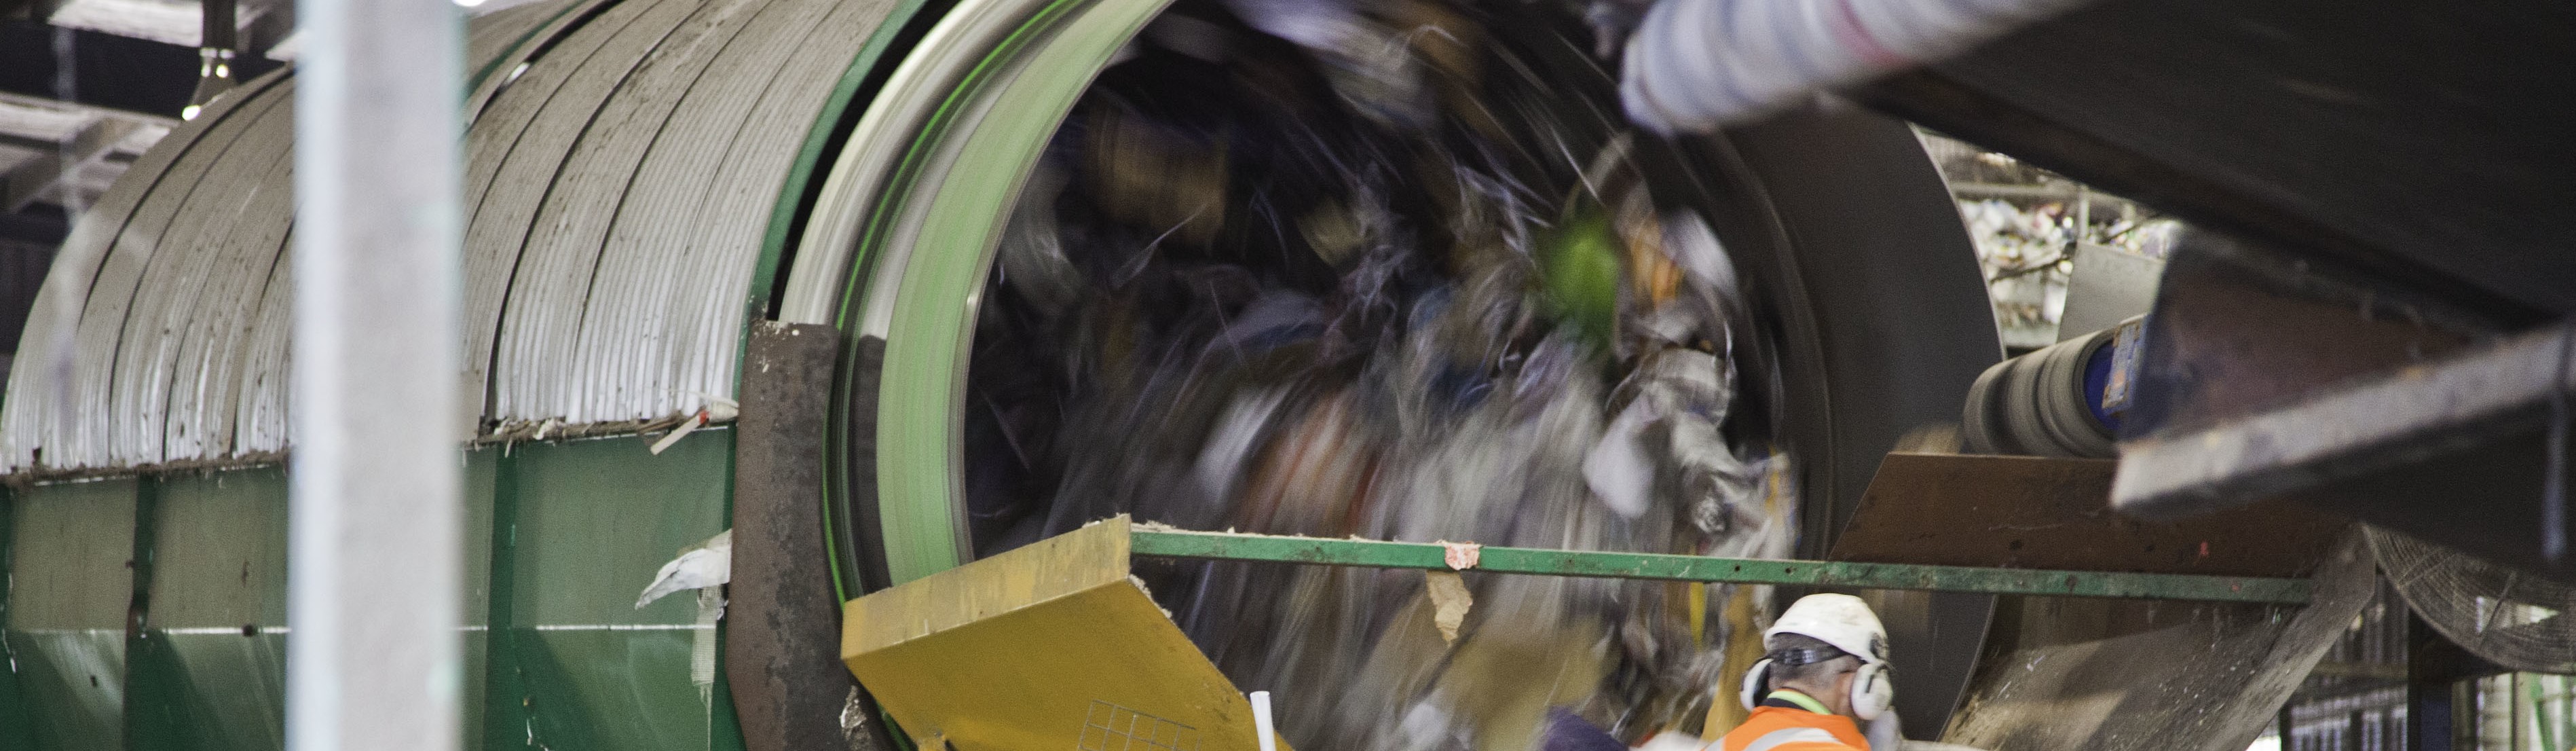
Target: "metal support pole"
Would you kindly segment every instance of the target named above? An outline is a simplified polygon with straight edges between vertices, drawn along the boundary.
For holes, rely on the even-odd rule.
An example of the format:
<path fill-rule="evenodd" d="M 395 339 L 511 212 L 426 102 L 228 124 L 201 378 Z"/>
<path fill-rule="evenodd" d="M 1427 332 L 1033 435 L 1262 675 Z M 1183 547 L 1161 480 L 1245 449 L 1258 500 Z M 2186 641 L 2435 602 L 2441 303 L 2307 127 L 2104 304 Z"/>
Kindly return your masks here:
<path fill-rule="evenodd" d="M 239 47 L 236 14 L 237 0 L 201 0 L 200 77 L 189 103 L 181 111 L 181 118 L 192 120 L 214 99 L 234 87 L 236 83 L 232 63 Z"/>
<path fill-rule="evenodd" d="M 2408 721 L 2405 747 L 2409 751 L 2448 751 L 2474 739 L 2475 724 L 2474 700 L 2464 700 L 2462 687 L 2482 677 L 2506 672 L 2505 668 L 2473 655 L 2443 636 L 2420 617 L 2409 611 L 2404 613 L 2404 632 L 2406 645 Z"/>
<path fill-rule="evenodd" d="M 458 749 L 460 737 L 460 389 L 460 168 L 461 11 L 447 0 L 299 0 L 305 44 L 297 90 L 294 377 L 291 501 L 287 748 L 300 750 Z"/>

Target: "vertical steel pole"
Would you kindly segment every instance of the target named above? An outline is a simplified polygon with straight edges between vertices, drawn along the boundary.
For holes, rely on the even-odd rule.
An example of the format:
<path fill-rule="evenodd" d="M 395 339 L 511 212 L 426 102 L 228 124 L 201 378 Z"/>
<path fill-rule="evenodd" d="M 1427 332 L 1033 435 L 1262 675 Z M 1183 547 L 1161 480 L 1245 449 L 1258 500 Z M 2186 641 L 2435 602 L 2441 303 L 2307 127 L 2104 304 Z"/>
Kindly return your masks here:
<path fill-rule="evenodd" d="M 460 426 L 460 271 L 461 10 L 446 0 L 299 0 L 298 16 L 306 40 L 297 82 L 294 376 L 287 747 L 299 751 L 456 750 L 460 740 Z"/>

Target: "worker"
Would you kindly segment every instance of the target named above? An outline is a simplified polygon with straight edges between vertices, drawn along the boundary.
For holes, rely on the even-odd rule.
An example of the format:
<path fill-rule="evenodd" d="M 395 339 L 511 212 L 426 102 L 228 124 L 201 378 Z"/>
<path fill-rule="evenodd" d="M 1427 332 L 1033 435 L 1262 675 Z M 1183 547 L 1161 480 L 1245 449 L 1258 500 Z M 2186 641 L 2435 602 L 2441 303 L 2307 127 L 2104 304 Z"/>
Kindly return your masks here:
<path fill-rule="evenodd" d="M 1872 751 L 1895 751 L 1903 741 L 1892 709 L 1893 691 L 1885 628 L 1864 600 L 1845 594 L 1816 594 L 1796 600 L 1764 633 L 1766 656 L 1747 671 L 1739 698 L 1752 715 L 1714 743 L 1676 730 L 1656 735 L 1633 751 Z M 1606 732 L 1561 709 L 1551 710 L 1538 748 L 1542 751 L 1615 751 L 1621 745 Z"/>
<path fill-rule="evenodd" d="M 1890 709 L 1893 692 L 1884 628 L 1875 614 L 1860 598 L 1839 594 L 1814 594 L 1795 601 L 1765 633 L 1766 657 L 1753 665 L 1743 681 L 1741 699 L 1752 715 L 1706 751 L 1869 751 L 1873 737 L 1893 750 L 1897 738 Z M 1872 732 L 1865 736 L 1858 723 L 1872 723 Z"/>

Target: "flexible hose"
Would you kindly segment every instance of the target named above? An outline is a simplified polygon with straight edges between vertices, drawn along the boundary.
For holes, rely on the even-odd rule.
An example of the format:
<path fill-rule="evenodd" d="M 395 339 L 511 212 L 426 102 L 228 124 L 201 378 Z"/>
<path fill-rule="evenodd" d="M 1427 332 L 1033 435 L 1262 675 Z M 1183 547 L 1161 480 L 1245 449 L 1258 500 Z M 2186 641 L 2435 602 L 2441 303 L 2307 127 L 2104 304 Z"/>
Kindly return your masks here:
<path fill-rule="evenodd" d="M 2082 4 L 2087 0 L 1662 0 L 1651 9 L 1627 47 L 1620 87 L 1627 116 L 1642 127 L 1666 135 L 1700 132 L 1783 109 L 1815 91 L 1862 81 L 1877 75 L 1954 54 L 2036 20 Z"/>

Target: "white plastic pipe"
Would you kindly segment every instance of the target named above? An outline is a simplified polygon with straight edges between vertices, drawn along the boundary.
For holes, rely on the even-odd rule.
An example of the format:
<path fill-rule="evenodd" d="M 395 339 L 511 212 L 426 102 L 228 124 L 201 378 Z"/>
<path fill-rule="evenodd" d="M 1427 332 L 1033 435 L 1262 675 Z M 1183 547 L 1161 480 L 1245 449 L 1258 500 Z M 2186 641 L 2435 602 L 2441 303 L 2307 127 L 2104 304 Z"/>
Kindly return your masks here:
<path fill-rule="evenodd" d="M 304 42 L 296 91 L 293 374 L 286 747 L 294 751 L 443 751 L 460 748 L 461 656 L 460 360 L 462 11 L 447 0 L 299 0 L 297 14 Z"/>
<path fill-rule="evenodd" d="M 1257 736 L 1258 751 L 1276 751 L 1276 745 L 1270 695 L 1269 691 L 1255 691 L 1247 695 L 1252 707 Z"/>
<path fill-rule="evenodd" d="M 2026 24 L 2086 3 L 2090 0 L 1662 0 L 1653 7 L 1627 45 L 1620 88 L 1624 107 L 1632 121 L 1648 130 L 1667 135 L 1702 132 L 1786 109 L 1816 92 L 1955 54 Z"/>

